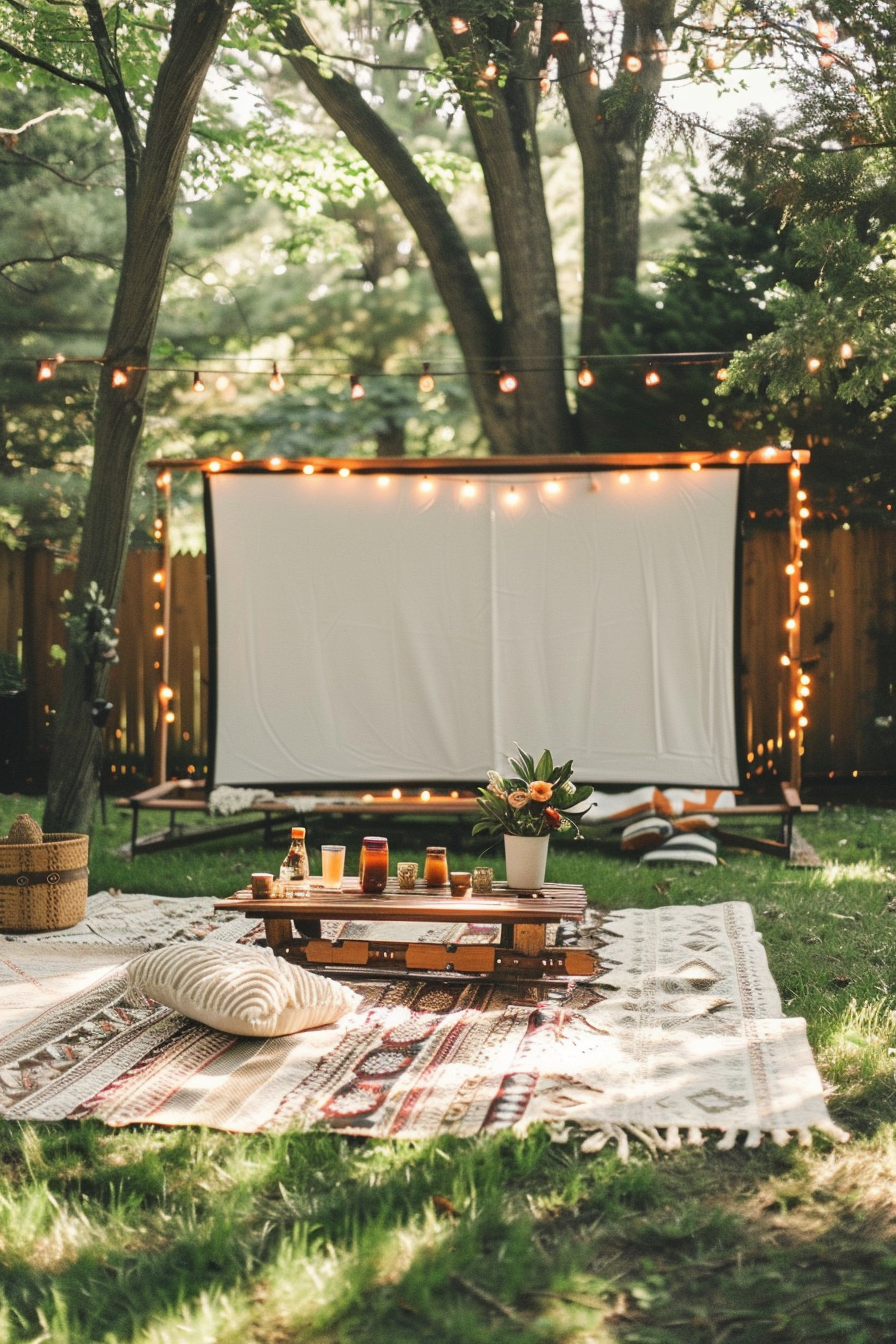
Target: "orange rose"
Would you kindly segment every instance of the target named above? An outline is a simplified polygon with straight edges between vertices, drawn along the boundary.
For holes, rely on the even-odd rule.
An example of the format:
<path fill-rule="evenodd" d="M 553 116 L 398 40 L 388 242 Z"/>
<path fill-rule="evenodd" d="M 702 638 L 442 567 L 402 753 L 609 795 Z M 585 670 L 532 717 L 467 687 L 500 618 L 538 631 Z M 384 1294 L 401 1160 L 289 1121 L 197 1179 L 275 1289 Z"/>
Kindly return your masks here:
<path fill-rule="evenodd" d="M 529 796 L 535 801 L 539 803 L 546 803 L 551 799 L 553 792 L 552 786 L 547 781 L 534 781 L 529 787 Z"/>
<path fill-rule="evenodd" d="M 507 801 L 512 808 L 519 810 L 527 804 L 529 800 L 529 795 L 524 791 L 518 790 L 508 794 Z"/>
<path fill-rule="evenodd" d="M 546 806 L 544 814 L 545 821 L 549 828 L 556 829 L 562 825 L 562 818 L 559 812 L 554 808 Z"/>

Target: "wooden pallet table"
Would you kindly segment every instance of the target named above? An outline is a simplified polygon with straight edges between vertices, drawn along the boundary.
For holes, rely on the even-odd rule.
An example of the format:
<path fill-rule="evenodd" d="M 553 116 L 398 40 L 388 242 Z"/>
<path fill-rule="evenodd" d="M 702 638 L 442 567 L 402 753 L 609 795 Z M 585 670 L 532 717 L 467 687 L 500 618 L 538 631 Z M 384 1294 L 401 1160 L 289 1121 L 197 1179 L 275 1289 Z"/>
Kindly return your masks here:
<path fill-rule="evenodd" d="M 452 898 L 449 888 L 431 889 L 420 883 L 412 890 L 401 890 L 393 878 L 382 895 L 363 894 L 356 879 L 345 879 L 342 891 L 328 891 L 317 885 L 289 884 L 287 897 L 267 900 L 254 899 L 248 888 L 214 904 L 216 909 L 243 911 L 248 918 L 264 920 L 267 942 L 278 955 L 324 973 L 368 978 L 372 976 L 457 977 L 487 981 L 554 980 L 592 976 L 600 969 L 596 952 L 587 946 L 547 944 L 547 927 L 581 923 L 588 904 L 584 886 L 549 882 L 536 894 L 520 892 L 496 882 L 493 893 Z M 481 923 L 501 926 L 501 937 L 498 945 L 424 943 L 400 940 L 376 941 L 322 937 L 321 922 L 346 920 L 396 923 Z"/>

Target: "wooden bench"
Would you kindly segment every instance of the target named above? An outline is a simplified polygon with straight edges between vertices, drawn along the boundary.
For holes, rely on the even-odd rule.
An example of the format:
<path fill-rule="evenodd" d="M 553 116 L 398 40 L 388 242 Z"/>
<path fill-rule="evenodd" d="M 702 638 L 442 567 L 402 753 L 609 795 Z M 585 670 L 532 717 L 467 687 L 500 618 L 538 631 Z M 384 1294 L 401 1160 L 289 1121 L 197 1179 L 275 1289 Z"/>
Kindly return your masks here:
<path fill-rule="evenodd" d="M 209 814 L 205 780 L 177 779 L 154 786 L 126 798 L 116 799 L 116 807 L 131 809 L 131 840 L 121 847 L 121 852 L 132 859 L 141 854 L 262 831 L 265 845 L 272 843 L 276 829 L 292 823 L 296 817 L 311 815 L 465 815 L 476 811 L 475 796 L 469 791 L 443 795 L 434 793 L 425 801 L 418 795 L 404 796 L 398 801 L 386 795 L 366 800 L 362 793 L 348 801 L 323 802 L 317 794 L 313 804 L 304 809 L 279 798 L 255 803 L 245 810 L 255 814 L 254 819 L 221 823 L 214 826 L 182 826 L 178 820 L 185 814 Z M 139 836 L 140 819 L 143 812 L 169 812 L 169 824 L 167 829 Z"/>

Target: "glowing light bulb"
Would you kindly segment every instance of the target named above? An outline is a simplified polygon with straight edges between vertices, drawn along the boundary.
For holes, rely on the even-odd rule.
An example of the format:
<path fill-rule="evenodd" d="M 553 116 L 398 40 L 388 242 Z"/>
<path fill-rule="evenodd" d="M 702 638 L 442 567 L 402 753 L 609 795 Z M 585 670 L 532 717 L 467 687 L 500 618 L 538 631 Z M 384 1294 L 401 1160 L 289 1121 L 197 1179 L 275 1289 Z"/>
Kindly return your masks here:
<path fill-rule="evenodd" d="M 498 72 L 498 68 L 494 59 L 490 59 L 483 71 L 483 78 L 486 80 L 494 80 L 497 76 Z"/>
<path fill-rule="evenodd" d="M 449 21 L 452 32 L 457 36 L 463 35 L 469 31 L 469 25 L 466 20 L 458 16 L 452 16 Z"/>
<path fill-rule="evenodd" d="M 53 378 L 57 361 L 50 359 L 41 359 L 37 364 L 36 379 L 40 382 L 49 380 Z"/>
<path fill-rule="evenodd" d="M 168 710 L 165 714 L 165 722 L 170 724 L 175 722 L 176 717 L 174 711 Z"/>
<path fill-rule="evenodd" d="M 740 460 L 741 454 L 738 450 L 731 450 L 728 455 L 730 460 L 733 462 L 736 462 Z"/>
<path fill-rule="evenodd" d="M 154 573 L 152 577 L 155 584 L 160 585 L 164 585 L 164 571 L 159 570 Z"/>
<path fill-rule="evenodd" d="M 424 477 L 420 484 L 420 490 L 425 493 L 430 493 L 433 489 L 433 483 L 428 476 L 424 476 Z"/>
<path fill-rule="evenodd" d="M 221 468 L 221 463 L 216 460 L 211 460 L 208 465 L 208 470 L 212 473 L 216 473 L 220 472 Z"/>
<path fill-rule="evenodd" d="M 306 463 L 302 468 L 303 474 L 310 475 L 314 474 L 315 470 L 314 465 L 310 463 Z"/>
<path fill-rule="evenodd" d="M 552 41 L 556 43 L 568 43 L 570 40 L 570 36 L 562 25 L 559 24 L 553 36 Z"/>
<path fill-rule="evenodd" d="M 790 740 L 794 740 L 797 734 L 795 729 L 791 728 L 788 732 L 788 736 Z"/>
<path fill-rule="evenodd" d="M 508 394 L 512 393 L 517 390 L 519 385 L 517 377 L 513 373 L 502 370 L 499 375 L 499 387 L 502 392 Z"/>
<path fill-rule="evenodd" d="M 128 376 L 127 371 L 121 368 L 116 368 L 112 370 L 111 381 L 111 385 L 116 388 L 125 386 L 128 381 Z"/>
<path fill-rule="evenodd" d="M 796 627 L 796 622 L 793 617 L 789 617 L 785 622 L 785 628 L 788 630 L 794 630 Z"/>
<path fill-rule="evenodd" d="M 795 480 L 799 480 L 801 474 L 800 469 L 798 465 L 794 465 L 790 470 L 790 477 Z"/>
<path fill-rule="evenodd" d="M 635 52 L 629 52 L 624 58 L 623 63 L 624 67 L 629 73 L 634 74 L 638 73 L 642 68 L 642 60 Z"/>
<path fill-rule="evenodd" d="M 658 371 L 654 368 L 650 367 L 645 374 L 644 382 L 647 387 L 655 387 L 661 384 L 661 377 Z"/>
<path fill-rule="evenodd" d="M 810 511 L 807 507 L 802 507 L 799 511 L 799 517 L 802 519 L 806 519 L 810 517 Z"/>
<path fill-rule="evenodd" d="M 781 665 L 785 667 L 790 666 L 791 662 L 790 657 L 786 654 L 781 654 L 780 661 Z"/>
<path fill-rule="evenodd" d="M 422 790 L 420 795 L 421 801 L 428 802 L 431 797 L 431 792 L 427 789 Z"/>
<path fill-rule="evenodd" d="M 278 456 L 273 456 L 268 461 L 268 466 L 273 469 L 279 469 L 283 464 L 283 460 Z"/>
<path fill-rule="evenodd" d="M 777 453 L 777 448 L 772 445 L 762 448 L 762 454 L 767 458 L 774 457 Z"/>
<path fill-rule="evenodd" d="M 584 389 L 594 386 L 596 379 L 586 360 L 582 357 L 577 377 L 578 385 Z"/>
<path fill-rule="evenodd" d="M 659 473 L 655 470 L 651 470 L 649 473 L 649 479 L 653 482 L 659 481 Z"/>
<path fill-rule="evenodd" d="M 338 475 L 343 478 L 347 478 L 350 474 L 350 469 L 343 467 L 338 470 Z"/>
<path fill-rule="evenodd" d="M 387 475 L 382 475 L 378 477 L 377 483 L 381 487 L 388 487 L 390 483 L 391 478 Z"/>
<path fill-rule="evenodd" d="M 821 359 L 815 356 L 810 356 L 806 362 L 808 371 L 811 373 L 816 373 L 822 364 Z"/>
<path fill-rule="evenodd" d="M 789 563 L 785 568 L 785 574 L 792 576 L 796 572 L 796 568 L 793 563 Z"/>
<path fill-rule="evenodd" d="M 463 486 L 461 490 L 462 497 L 467 498 L 471 498 L 475 497 L 476 491 L 476 487 L 471 482 L 467 481 Z"/>
<path fill-rule="evenodd" d="M 419 390 L 425 394 L 431 393 L 435 388 L 435 381 L 430 372 L 430 366 L 428 362 L 423 362 L 423 371 L 418 381 Z"/>
<path fill-rule="evenodd" d="M 804 593 L 799 598 L 800 605 L 804 606 L 808 606 L 810 603 L 810 599 L 808 595 Z"/>
<path fill-rule="evenodd" d="M 401 799 L 402 793 L 399 788 L 394 788 L 391 793 L 392 799 L 396 801 Z"/>
<path fill-rule="evenodd" d="M 508 505 L 512 507 L 517 505 L 519 501 L 519 497 L 515 486 L 512 486 L 507 493 L 505 498 Z"/>
<path fill-rule="evenodd" d="M 350 398 L 353 400 L 360 400 L 366 395 L 365 390 L 358 376 L 353 374 L 350 377 Z"/>
<path fill-rule="evenodd" d="M 798 490 L 796 496 L 797 500 L 802 501 L 806 500 L 808 494 L 803 490 Z"/>
<path fill-rule="evenodd" d="M 808 549 L 809 545 L 809 541 L 805 538 L 801 538 L 799 545 L 801 549 Z"/>
<path fill-rule="evenodd" d="M 850 359 L 853 357 L 854 351 L 852 345 L 848 342 L 843 342 L 840 347 L 840 351 L 839 351 L 841 359 L 845 361 Z"/>
<path fill-rule="evenodd" d="M 689 464 L 691 470 L 696 472 L 701 470 L 701 464 L 698 462 L 692 462 Z"/>
<path fill-rule="evenodd" d="M 599 76 L 597 70 L 592 67 L 589 73 L 589 83 L 593 86 L 599 86 Z"/>
<path fill-rule="evenodd" d="M 717 369 L 715 375 L 716 380 L 722 382 L 728 380 L 729 372 L 727 367 L 722 366 Z"/>
<path fill-rule="evenodd" d="M 173 689 L 164 683 L 159 686 L 158 697 L 161 702 L 167 704 L 171 701 L 174 695 Z"/>
<path fill-rule="evenodd" d="M 803 729 L 807 727 L 809 723 L 808 719 L 805 715 L 801 715 L 798 720 L 798 724 L 801 729 Z"/>
<path fill-rule="evenodd" d="M 164 637 L 165 629 L 163 625 L 160 624 L 155 626 L 154 630 L 154 634 L 156 638 L 160 638 Z"/>
<path fill-rule="evenodd" d="M 365 793 L 362 797 L 362 802 L 372 802 L 374 799 L 374 795 L 370 793 Z"/>
<path fill-rule="evenodd" d="M 279 370 L 277 363 L 273 363 L 272 375 L 269 381 L 269 389 L 275 393 L 281 393 L 285 388 L 285 380 Z"/>
<path fill-rule="evenodd" d="M 244 461 L 244 455 L 240 450 L 236 450 L 231 453 L 231 461 L 238 463 Z"/>
<path fill-rule="evenodd" d="M 545 489 L 547 493 L 557 495 L 560 491 L 560 484 L 556 479 L 546 482 Z"/>
<path fill-rule="evenodd" d="M 215 386 L 216 390 L 220 393 L 228 391 L 231 385 L 230 379 L 225 375 L 221 375 L 216 379 Z"/>
<path fill-rule="evenodd" d="M 629 474 L 625 472 L 620 474 L 619 479 L 620 484 L 624 485 L 628 485 L 631 479 Z"/>
<path fill-rule="evenodd" d="M 205 385 L 198 370 L 193 373 L 192 389 L 194 393 L 202 393 L 205 389 Z"/>
<path fill-rule="evenodd" d="M 456 790 L 452 790 L 449 796 L 453 799 L 457 799 L 459 796 L 459 792 Z"/>
<path fill-rule="evenodd" d="M 804 708 L 804 703 L 802 699 L 797 698 L 792 701 L 792 709 L 795 715 L 802 712 Z"/>

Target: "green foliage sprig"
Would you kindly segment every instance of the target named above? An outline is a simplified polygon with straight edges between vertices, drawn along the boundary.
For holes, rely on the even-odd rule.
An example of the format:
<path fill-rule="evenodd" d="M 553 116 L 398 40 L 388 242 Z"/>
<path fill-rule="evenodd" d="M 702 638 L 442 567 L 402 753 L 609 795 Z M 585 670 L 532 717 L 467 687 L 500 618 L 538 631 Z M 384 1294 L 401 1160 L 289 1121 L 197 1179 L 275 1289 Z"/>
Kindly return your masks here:
<path fill-rule="evenodd" d="M 580 835 L 573 810 L 590 800 L 593 790 L 587 785 L 576 787 L 571 780 L 573 765 L 571 760 L 556 768 L 550 752 L 545 750 L 537 762 L 517 745 L 518 758 L 509 758 L 509 764 L 514 773 L 507 778 L 494 771 L 488 771 L 489 785 L 479 790 L 478 806 L 483 816 L 473 825 L 472 833 L 505 834 L 538 837 L 556 831 L 574 830 L 578 839 Z"/>
<path fill-rule="evenodd" d="M 119 662 L 117 630 L 114 625 L 115 610 L 105 606 L 105 595 L 96 582 L 92 581 L 79 611 L 70 610 L 63 613 L 62 619 L 69 632 L 71 645 L 79 650 L 85 662 L 90 665 L 102 662 L 111 664 Z M 70 592 L 66 591 L 62 598 L 71 605 L 73 599 Z"/>

